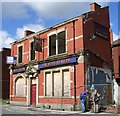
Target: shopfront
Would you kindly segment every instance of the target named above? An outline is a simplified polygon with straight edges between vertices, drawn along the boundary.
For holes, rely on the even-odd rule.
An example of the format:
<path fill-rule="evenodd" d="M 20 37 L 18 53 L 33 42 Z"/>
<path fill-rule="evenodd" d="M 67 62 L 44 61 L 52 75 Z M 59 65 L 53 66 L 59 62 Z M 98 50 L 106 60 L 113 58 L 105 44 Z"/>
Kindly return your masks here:
<path fill-rule="evenodd" d="M 37 71 L 38 67 L 37 69 L 38 66 L 37 65 L 33 66 L 31 65 L 27 65 L 29 66 L 26 66 L 15 68 L 12 70 L 13 78 L 13 86 L 12 91 L 13 89 L 13 95 L 9 96 L 12 97 L 11 102 L 13 104 L 25 105 L 29 106 L 31 105 L 35 105 L 39 102 L 37 101 L 38 97 L 38 75 Z"/>
<path fill-rule="evenodd" d="M 64 109 L 65 107 L 69 109 L 70 109 L 71 105 L 72 107 L 74 103 L 73 101 L 74 97 L 73 94 L 74 90 L 73 81 L 73 74 L 74 70 L 73 65 L 74 63 L 77 64 L 77 57 L 75 56 L 76 57 L 65 58 L 57 60 L 46 62 L 42 63 L 38 65 L 38 69 L 40 69 L 40 73 L 44 74 L 40 77 L 41 79 L 43 75 L 43 83 L 42 81 L 43 87 L 43 96 L 40 96 L 39 94 L 39 104 L 37 104 L 41 107 L 50 107 L 60 109 Z"/>

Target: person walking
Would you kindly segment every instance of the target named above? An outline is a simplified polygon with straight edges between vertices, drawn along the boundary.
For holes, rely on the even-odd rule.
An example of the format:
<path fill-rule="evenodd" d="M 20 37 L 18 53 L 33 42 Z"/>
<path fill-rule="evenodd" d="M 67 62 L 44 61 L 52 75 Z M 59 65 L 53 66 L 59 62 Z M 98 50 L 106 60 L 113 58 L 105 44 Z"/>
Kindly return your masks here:
<path fill-rule="evenodd" d="M 100 95 L 96 89 L 95 89 L 93 93 L 92 94 L 93 107 L 93 112 L 98 113 L 99 111 L 99 107 Z"/>
<path fill-rule="evenodd" d="M 88 92 L 85 91 L 80 94 L 80 99 L 82 112 L 85 112 L 86 110 L 86 105 L 85 107 L 86 101 L 86 93 Z"/>

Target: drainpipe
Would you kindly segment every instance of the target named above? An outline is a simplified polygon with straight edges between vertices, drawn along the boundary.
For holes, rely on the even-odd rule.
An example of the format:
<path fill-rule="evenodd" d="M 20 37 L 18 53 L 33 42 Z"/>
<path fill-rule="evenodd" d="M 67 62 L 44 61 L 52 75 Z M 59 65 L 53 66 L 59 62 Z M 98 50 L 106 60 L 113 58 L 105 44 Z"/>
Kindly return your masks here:
<path fill-rule="evenodd" d="M 74 111 L 76 111 L 76 66 L 74 62 Z M 75 55 L 75 19 L 73 22 L 73 51 Z"/>

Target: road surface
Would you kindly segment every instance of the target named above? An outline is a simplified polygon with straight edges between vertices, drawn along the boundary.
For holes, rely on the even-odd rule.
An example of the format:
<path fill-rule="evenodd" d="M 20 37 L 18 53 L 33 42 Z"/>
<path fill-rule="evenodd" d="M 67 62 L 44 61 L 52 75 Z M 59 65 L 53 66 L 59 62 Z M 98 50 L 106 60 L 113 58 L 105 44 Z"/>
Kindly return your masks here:
<path fill-rule="evenodd" d="M 107 116 L 120 116 L 120 114 L 103 113 L 97 113 L 99 114 L 93 113 L 88 113 L 90 112 L 84 113 L 82 113 L 78 111 L 66 111 L 52 110 L 46 109 L 34 108 L 19 106 L 3 105 L 2 106 L 2 116 L 31 116 L 29 115 L 34 116 L 104 116 L 102 115 Z"/>

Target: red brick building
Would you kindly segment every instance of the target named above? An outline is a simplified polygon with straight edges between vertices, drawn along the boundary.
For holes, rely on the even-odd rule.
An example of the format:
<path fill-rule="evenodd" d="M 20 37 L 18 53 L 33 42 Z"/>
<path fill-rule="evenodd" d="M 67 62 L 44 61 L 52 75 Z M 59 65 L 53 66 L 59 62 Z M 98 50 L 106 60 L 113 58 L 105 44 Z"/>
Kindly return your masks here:
<path fill-rule="evenodd" d="M 1 90 L 1 94 L 2 94 L 0 97 L 3 99 L 9 99 L 9 94 L 10 90 L 9 92 L 10 81 L 10 77 L 9 79 L 10 75 L 9 70 L 9 66 L 10 65 L 6 64 L 6 56 L 10 56 L 11 54 L 11 49 L 7 48 L 2 48 L 2 50 L 0 52 L 0 63 L 1 69 L 0 67 L 1 76 L 0 80 L 1 84 L 0 83 L 1 87 L 0 86 Z"/>
<path fill-rule="evenodd" d="M 120 84 L 120 37 L 118 40 L 114 41 L 113 42 L 112 47 L 113 59 L 113 63 L 114 65 L 113 64 L 114 68 L 114 78 L 118 81 L 119 81 Z"/>
<path fill-rule="evenodd" d="M 14 104 L 29 105 L 27 106 L 34 104 L 39 107 L 43 107 L 59 109 L 64 109 L 69 110 L 75 108 L 76 104 L 79 104 L 79 96 L 82 91 L 86 90 L 90 90 L 91 85 L 94 84 L 97 89 L 102 93 L 104 91 L 108 101 L 112 101 L 111 78 L 111 61 L 112 57 L 111 52 L 111 40 L 112 40 L 111 36 L 109 17 L 109 8 L 107 7 L 101 8 L 101 6 L 95 3 L 90 5 L 91 11 L 83 14 L 74 18 L 70 19 L 46 29 L 36 33 L 28 31 L 25 31 L 25 37 L 13 43 L 12 42 L 12 47 L 11 56 L 17 56 L 17 63 L 15 66 L 11 66 L 10 83 L 10 102 Z M 38 48 L 37 46 L 35 41 L 38 41 Z M 34 49 L 38 49 L 39 47 L 39 51 L 34 51 Z M 106 87 L 107 84 L 111 86 Z M 105 90 L 109 89 L 109 91 Z"/>

